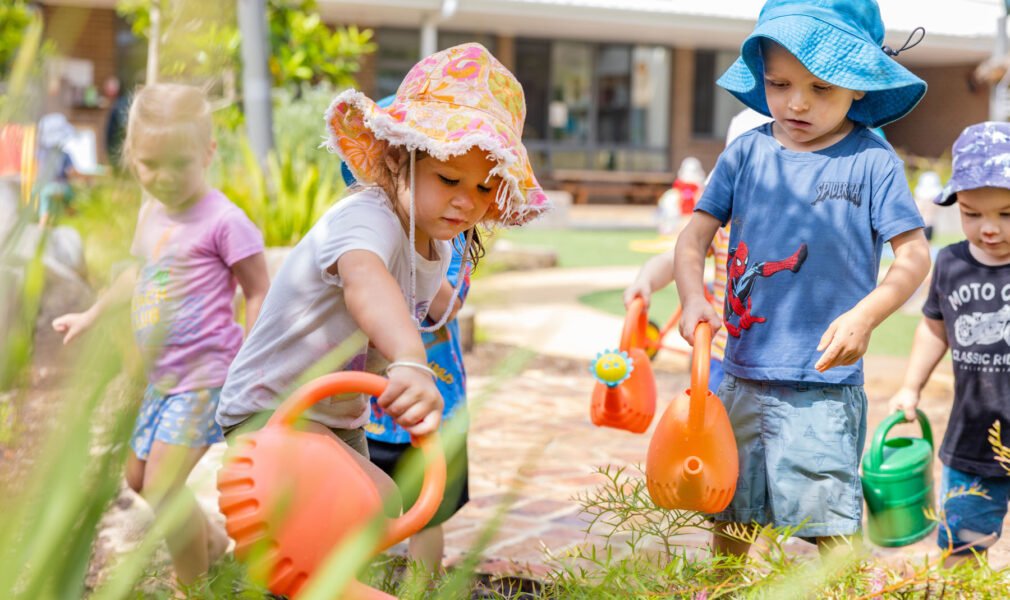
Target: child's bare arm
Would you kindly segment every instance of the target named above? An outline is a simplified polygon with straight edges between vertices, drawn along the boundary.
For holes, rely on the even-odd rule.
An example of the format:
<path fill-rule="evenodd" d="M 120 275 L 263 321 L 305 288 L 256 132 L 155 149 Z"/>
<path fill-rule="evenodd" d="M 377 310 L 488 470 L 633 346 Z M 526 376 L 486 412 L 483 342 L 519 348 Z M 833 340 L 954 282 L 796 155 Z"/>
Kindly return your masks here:
<path fill-rule="evenodd" d="M 694 340 L 694 331 L 698 323 L 704 321 L 709 323 L 714 331 L 721 327 L 722 322 L 716 311 L 706 299 L 703 279 L 705 259 L 713 239 L 721 223 L 716 217 L 702 211 L 696 211 L 678 237 L 674 252 L 674 276 L 681 305 L 683 309 L 679 327 L 681 335 L 693 346 Z"/>
<path fill-rule="evenodd" d="M 428 312 L 429 318 L 436 322 L 444 315 L 447 310 L 451 311 L 450 315 L 446 322 L 451 321 L 462 307 L 462 301 L 453 294 L 454 288 L 447 278 L 443 280 L 438 291 L 430 304 Z"/>
<path fill-rule="evenodd" d="M 929 247 L 921 228 L 897 235 L 889 241 L 896 256 L 883 281 L 854 307 L 834 320 L 823 334 L 816 349 L 824 352 L 814 367 L 822 372 L 833 367 L 854 364 L 865 352 L 873 329 L 905 302 L 922 282 L 930 268 Z"/>
<path fill-rule="evenodd" d="M 65 314 L 53 320 L 52 326 L 55 331 L 64 334 L 63 345 L 68 344 L 92 326 L 106 309 L 127 303 L 130 299 L 138 272 L 138 268 L 135 264 L 121 272 L 106 291 L 100 295 L 94 304 L 86 312 Z"/>
<path fill-rule="evenodd" d="M 242 289 L 245 300 L 245 326 L 246 336 L 252 330 L 269 287 L 269 276 L 264 254 L 260 252 L 236 262 L 230 268 Z"/>
<path fill-rule="evenodd" d="M 345 301 L 351 316 L 383 356 L 392 361 L 427 365 L 426 351 L 398 284 L 378 255 L 366 250 L 352 250 L 341 255 L 335 266 L 343 285 Z M 430 374 L 418 368 L 405 366 L 390 369 L 387 389 L 378 399 L 379 406 L 412 435 L 419 436 L 434 432 L 439 427 L 443 405 L 442 398 Z"/>
<path fill-rule="evenodd" d="M 924 317 L 917 326 L 907 369 L 902 387 L 889 401 L 889 412 L 904 411 L 906 420 L 915 420 L 915 413 L 920 397 L 920 393 L 936 366 L 948 349 L 948 344 L 943 321 Z"/>
<path fill-rule="evenodd" d="M 623 298 L 625 306 L 629 305 L 636 296 L 642 297 L 647 308 L 649 307 L 651 294 L 669 285 L 674 280 L 674 250 L 669 251 L 652 257 L 645 263 L 633 282 L 623 293 Z"/>

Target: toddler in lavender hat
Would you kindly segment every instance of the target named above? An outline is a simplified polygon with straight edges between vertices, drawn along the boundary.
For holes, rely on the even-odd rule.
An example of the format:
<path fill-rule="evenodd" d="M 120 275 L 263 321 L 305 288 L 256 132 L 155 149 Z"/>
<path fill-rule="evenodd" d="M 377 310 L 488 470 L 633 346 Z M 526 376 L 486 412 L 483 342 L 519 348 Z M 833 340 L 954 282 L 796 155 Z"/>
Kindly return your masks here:
<path fill-rule="evenodd" d="M 938 529 L 938 545 L 951 553 L 944 561 L 948 567 L 977 556 L 984 560 L 988 548 L 999 539 L 1010 498 L 1010 478 L 1005 466 L 994 461 L 987 430 L 995 423 L 1010 424 L 1010 296 L 1010 122 L 984 122 L 967 127 L 953 145 L 952 177 L 934 201 L 941 205 L 958 204 L 965 240 L 950 245 L 938 252 L 927 300 L 916 332 L 903 387 L 889 400 L 890 411 L 904 411 L 906 418 L 914 419 L 921 391 L 941 358 L 951 349 L 954 375 L 954 395 L 946 432 L 938 453 L 943 465 L 941 501 L 945 520 Z M 986 495 L 963 493 L 974 486 Z"/>

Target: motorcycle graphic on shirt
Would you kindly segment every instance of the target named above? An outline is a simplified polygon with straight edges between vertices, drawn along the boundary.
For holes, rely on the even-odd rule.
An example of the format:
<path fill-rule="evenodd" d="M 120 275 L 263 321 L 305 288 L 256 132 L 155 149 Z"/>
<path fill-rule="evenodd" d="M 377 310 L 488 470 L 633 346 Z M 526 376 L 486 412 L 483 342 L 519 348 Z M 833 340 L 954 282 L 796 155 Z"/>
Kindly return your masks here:
<path fill-rule="evenodd" d="M 959 345 L 964 347 L 976 344 L 993 344 L 1002 340 L 1010 346 L 1010 305 L 1005 305 L 997 311 L 987 313 L 977 312 L 962 315 L 957 318 L 954 325 L 955 337 Z"/>

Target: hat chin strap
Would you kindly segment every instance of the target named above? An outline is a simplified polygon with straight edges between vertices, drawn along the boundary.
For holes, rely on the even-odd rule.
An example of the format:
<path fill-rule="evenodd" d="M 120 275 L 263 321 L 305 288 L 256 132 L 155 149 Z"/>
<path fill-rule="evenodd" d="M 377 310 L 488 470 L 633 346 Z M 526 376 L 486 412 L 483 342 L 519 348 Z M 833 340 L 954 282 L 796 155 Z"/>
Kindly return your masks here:
<path fill-rule="evenodd" d="M 452 298 L 445 312 L 433 326 L 423 326 L 417 316 L 416 285 L 416 263 L 415 230 L 415 150 L 411 149 L 410 154 L 410 195 L 409 228 L 408 236 L 409 240 L 410 289 L 409 296 L 411 308 L 411 317 L 420 332 L 433 332 L 441 328 L 447 321 L 452 311 L 455 299 L 459 297 L 459 293 L 462 288 L 464 278 L 461 268 L 455 285 Z M 467 233 L 466 240 L 461 259 L 465 261 L 473 237 L 473 227 Z"/>

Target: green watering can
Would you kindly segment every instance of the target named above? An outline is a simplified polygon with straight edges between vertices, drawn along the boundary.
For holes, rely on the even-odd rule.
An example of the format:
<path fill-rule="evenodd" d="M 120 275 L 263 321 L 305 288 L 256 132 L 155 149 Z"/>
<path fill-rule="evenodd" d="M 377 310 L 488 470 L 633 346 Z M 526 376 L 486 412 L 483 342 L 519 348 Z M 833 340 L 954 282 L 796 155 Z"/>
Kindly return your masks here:
<path fill-rule="evenodd" d="M 900 437 L 885 439 L 891 428 L 904 420 L 904 412 L 897 412 L 885 419 L 875 431 L 870 449 L 863 457 L 861 481 L 864 495 L 868 508 L 868 535 L 875 544 L 887 547 L 905 546 L 923 538 L 935 528 L 936 522 L 927 518 L 923 509 L 934 507 L 933 477 L 932 473 L 933 443 L 931 427 L 924 413 L 917 409 L 917 416 L 922 432 L 922 438 Z"/>

